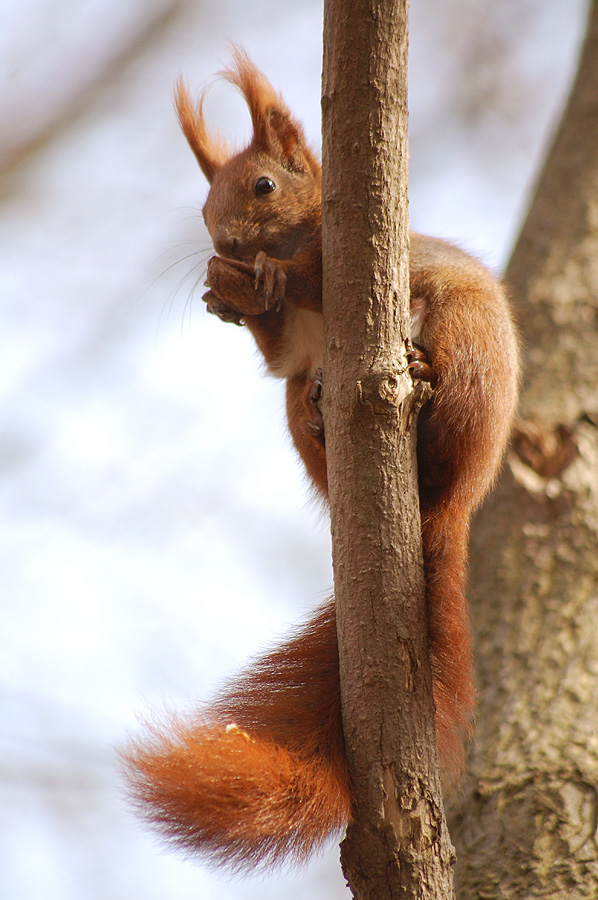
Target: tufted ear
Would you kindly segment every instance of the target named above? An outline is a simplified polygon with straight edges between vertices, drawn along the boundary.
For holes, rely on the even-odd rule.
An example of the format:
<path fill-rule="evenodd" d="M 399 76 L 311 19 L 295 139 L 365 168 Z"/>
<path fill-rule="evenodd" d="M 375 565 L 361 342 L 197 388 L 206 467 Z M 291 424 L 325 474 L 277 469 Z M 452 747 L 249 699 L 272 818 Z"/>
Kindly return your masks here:
<path fill-rule="evenodd" d="M 226 143 L 218 136 L 213 136 L 209 134 L 206 128 L 202 109 L 205 90 L 201 96 L 196 108 L 193 103 L 186 87 L 181 79 L 177 84 L 175 92 L 175 103 L 180 124 L 190 146 L 194 153 L 207 180 L 211 184 L 217 172 L 230 156 Z"/>
<path fill-rule="evenodd" d="M 249 108 L 254 132 L 251 147 L 256 150 L 261 150 L 279 161 L 283 167 L 292 171 L 301 172 L 320 168 L 315 158 L 306 143 L 302 127 L 292 116 L 281 96 L 277 94 L 268 80 L 251 61 L 245 52 L 233 45 L 233 64 L 221 74 L 241 91 Z"/>

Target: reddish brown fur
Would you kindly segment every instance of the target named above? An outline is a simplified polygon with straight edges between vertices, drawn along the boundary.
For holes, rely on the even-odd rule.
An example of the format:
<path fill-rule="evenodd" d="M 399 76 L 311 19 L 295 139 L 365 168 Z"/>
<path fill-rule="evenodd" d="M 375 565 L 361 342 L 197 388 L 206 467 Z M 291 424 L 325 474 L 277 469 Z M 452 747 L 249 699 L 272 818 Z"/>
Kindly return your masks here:
<path fill-rule="evenodd" d="M 178 844 L 236 866 L 276 861 L 289 854 L 302 859 L 351 817 L 351 793 L 343 745 L 334 605 L 331 601 L 293 638 L 254 663 L 224 691 L 197 722 L 176 722 L 133 746 L 127 758 L 133 789 L 151 819 Z M 469 518 L 493 482 L 503 454 L 515 406 L 518 363 L 517 343 L 503 289 L 478 262 L 445 242 L 412 234 L 410 267 L 412 311 L 416 320 L 417 343 L 425 349 L 437 379 L 433 399 L 423 408 L 418 425 L 418 460 L 430 643 L 439 752 L 445 772 L 458 771 L 463 762 L 463 738 L 469 731 L 474 698 L 468 618 L 464 594 Z M 287 380 L 287 412 L 291 433 L 312 481 L 324 496 L 327 492 L 325 444 L 312 399 L 313 377 L 322 355 L 319 312 L 321 308 L 320 168 L 301 131 L 280 98 L 244 54 L 236 50 L 234 66 L 224 74 L 246 96 L 255 132 L 248 148 L 228 158 L 207 134 L 200 109 L 194 113 L 185 90 L 179 86 L 178 105 L 182 127 L 212 187 L 203 212 L 220 260 L 214 261 L 206 302 L 216 312 L 231 311 L 249 327 L 271 371 Z M 279 293 L 276 310 L 265 294 L 255 295 L 252 266 L 258 251 L 265 251 L 271 271 L 286 277 L 286 291 Z M 255 180 L 264 175 L 276 181 L 276 190 L 265 198 L 254 194 Z M 256 296 L 263 296 L 263 313 L 255 315 Z"/>
<path fill-rule="evenodd" d="M 190 96 L 183 82 L 179 81 L 177 88 L 175 104 L 182 129 L 203 171 L 210 174 L 206 176 L 211 180 L 230 155 L 225 142 L 221 139 L 210 135 L 206 128 L 203 113 L 203 102 L 204 96 L 201 97 L 196 112 Z"/>
<path fill-rule="evenodd" d="M 331 832 L 340 830 L 350 815 L 350 794 L 342 737 L 334 604 L 329 604 L 295 637 L 260 660 L 235 682 L 195 721 L 172 720 L 166 728 L 153 729 L 148 742 L 132 747 L 126 759 L 139 803 L 149 805 L 154 822 L 180 846 L 235 865 L 278 862 L 285 854 L 301 860 L 314 851 Z"/>

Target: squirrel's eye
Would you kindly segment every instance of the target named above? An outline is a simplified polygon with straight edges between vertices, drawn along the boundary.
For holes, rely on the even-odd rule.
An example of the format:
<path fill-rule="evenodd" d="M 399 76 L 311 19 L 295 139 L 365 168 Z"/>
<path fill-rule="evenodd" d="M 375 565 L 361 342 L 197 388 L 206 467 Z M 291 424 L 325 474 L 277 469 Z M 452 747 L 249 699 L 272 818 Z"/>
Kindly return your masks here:
<path fill-rule="evenodd" d="M 262 176 L 256 181 L 254 189 L 256 196 L 262 196 L 272 192 L 277 188 L 273 180 L 266 176 Z"/>

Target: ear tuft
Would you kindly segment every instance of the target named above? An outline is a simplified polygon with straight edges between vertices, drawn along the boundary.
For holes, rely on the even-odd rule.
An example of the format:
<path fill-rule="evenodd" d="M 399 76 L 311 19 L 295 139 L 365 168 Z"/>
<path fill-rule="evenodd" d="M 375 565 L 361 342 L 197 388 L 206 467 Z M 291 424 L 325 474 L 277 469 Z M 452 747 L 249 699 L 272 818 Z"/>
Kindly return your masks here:
<path fill-rule="evenodd" d="M 217 172 L 227 160 L 230 154 L 225 141 L 219 136 L 210 135 L 206 128 L 202 109 L 205 91 L 201 95 L 196 108 L 185 85 L 181 78 L 177 84 L 175 92 L 175 104 L 180 124 L 190 146 L 194 153 L 207 180 L 211 184 Z"/>
<path fill-rule="evenodd" d="M 233 62 L 230 68 L 225 70 L 220 74 L 241 91 L 249 107 L 253 128 L 252 148 L 263 151 L 278 160 L 285 168 L 299 172 L 318 167 L 317 161 L 306 143 L 301 125 L 294 119 L 284 101 L 260 70 L 256 67 L 242 49 L 233 45 Z"/>

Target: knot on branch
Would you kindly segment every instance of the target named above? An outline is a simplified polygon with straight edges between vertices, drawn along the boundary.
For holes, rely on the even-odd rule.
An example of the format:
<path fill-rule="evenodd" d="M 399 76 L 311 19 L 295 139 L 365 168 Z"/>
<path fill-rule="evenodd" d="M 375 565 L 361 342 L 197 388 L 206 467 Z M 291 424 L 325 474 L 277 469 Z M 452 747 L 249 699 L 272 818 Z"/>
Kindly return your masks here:
<path fill-rule="evenodd" d="M 382 416 L 393 422 L 400 420 L 410 423 L 421 407 L 432 395 L 433 389 L 426 382 L 417 382 L 415 386 L 407 370 L 385 368 L 379 369 L 372 367 L 365 372 L 357 381 L 358 401 L 360 406 L 367 407 L 376 416 Z"/>
<path fill-rule="evenodd" d="M 399 405 L 409 396 L 413 389 L 412 381 L 405 373 L 398 370 L 394 371 L 386 368 L 379 370 L 370 367 L 357 382 L 359 401 L 372 407 L 377 414 L 388 415 L 397 410 Z"/>

